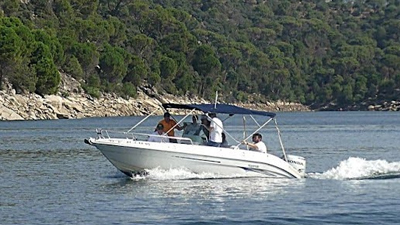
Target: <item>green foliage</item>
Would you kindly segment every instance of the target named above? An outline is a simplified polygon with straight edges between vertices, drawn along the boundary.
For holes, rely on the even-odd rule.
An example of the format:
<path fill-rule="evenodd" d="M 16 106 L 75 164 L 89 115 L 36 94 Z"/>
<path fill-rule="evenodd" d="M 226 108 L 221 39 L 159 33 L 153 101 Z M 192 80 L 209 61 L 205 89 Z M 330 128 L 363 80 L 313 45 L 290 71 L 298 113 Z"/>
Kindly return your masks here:
<path fill-rule="evenodd" d="M 127 82 L 129 83 L 123 83 L 122 90 L 121 89 L 123 96 L 124 96 L 128 99 L 129 97 L 133 97 L 133 98 L 137 96 L 137 90 L 135 86 L 131 83 Z"/>
<path fill-rule="evenodd" d="M 171 80 L 172 79 L 175 77 L 177 70 L 177 66 L 176 62 L 172 59 L 168 57 L 163 56 L 161 59 L 160 64 L 161 77 L 165 79 Z"/>
<path fill-rule="evenodd" d="M 35 41 L 40 42 L 41 42 L 50 48 L 50 52 L 54 61 L 55 65 L 61 65 L 65 62 L 64 50 L 58 39 L 54 36 L 50 35 L 44 31 L 42 30 L 36 30 L 32 33 L 34 34 Z"/>
<path fill-rule="evenodd" d="M 129 62 L 129 56 L 124 50 L 120 48 L 114 47 L 108 44 L 104 45 L 104 46 L 100 56 L 99 64 L 101 71 L 100 78 L 106 80 L 107 82 L 119 84 L 125 76 L 127 71 L 127 65 Z"/>
<path fill-rule="evenodd" d="M 157 84 L 161 81 L 161 78 L 159 74 L 154 72 L 152 73 L 150 73 L 148 77 L 148 82 L 151 86 L 155 86 Z"/>
<path fill-rule="evenodd" d="M 11 16 L 16 16 L 20 7 L 20 1 L 18 0 L 4 0 L 0 2 L 0 13 L 3 13 L 6 15 Z M 1 14 L 0 15 L 1 17 Z"/>
<path fill-rule="evenodd" d="M 185 73 L 180 77 L 175 80 L 175 85 L 180 88 L 181 93 L 179 94 L 184 94 L 188 92 L 189 93 L 195 95 L 193 94 L 197 94 L 196 91 L 196 79 L 188 73 Z"/>
<path fill-rule="evenodd" d="M 144 61 L 140 58 L 136 56 L 132 56 L 131 61 L 131 62 L 128 66 L 128 70 L 126 75 L 123 80 L 123 82 L 129 82 L 136 86 L 138 86 L 142 84 L 142 80 L 144 80 L 148 75 L 150 69 L 149 69 Z"/>
<path fill-rule="evenodd" d="M 90 75 L 87 80 L 87 82 L 82 84 L 82 86 L 86 93 L 87 93 L 93 97 L 97 97 L 96 98 L 100 97 L 100 84 L 101 86 L 100 78 L 96 75 Z"/>
<path fill-rule="evenodd" d="M 203 45 L 199 47 L 198 47 L 194 53 L 194 58 L 192 62 L 193 68 L 201 75 L 205 77 L 210 74 L 220 69 L 221 65 L 215 53 L 211 47 L 207 45 Z"/>
<path fill-rule="evenodd" d="M 75 56 L 70 56 L 66 61 L 65 65 L 64 66 L 64 70 L 66 73 L 71 74 L 74 78 L 79 80 L 83 78 L 84 72 L 78 60 Z"/>
<path fill-rule="evenodd" d="M 328 105 L 344 106 L 378 98 L 392 100 L 400 88 L 400 45 L 399 41 L 400 25 L 398 18 L 400 6 L 396 1 L 300 1 L 242 1 L 225 1 L 119 0 L 61 0 L 53 1 L 35 0 L 28 1 L 6 0 L 0 2 L 0 81 L 9 80 L 18 92 L 37 92 L 41 94 L 56 93 L 59 81 L 58 68 L 81 80 L 85 90 L 93 96 L 100 96 L 100 91 L 112 92 L 134 98 L 138 85 L 149 84 L 170 93 L 198 95 L 211 100 L 217 89 L 227 101 L 247 101 L 249 95 L 256 93 L 267 99 L 299 102 L 317 107 Z"/>
<path fill-rule="evenodd" d="M 16 91 L 17 93 L 34 92 L 36 89 L 35 84 L 36 86 L 37 79 L 34 68 L 32 68 L 28 66 L 29 62 L 25 61 L 23 61 L 27 59 L 21 58 L 19 58 L 14 61 L 12 65 L 13 70 L 12 70 L 7 74 L 8 80 L 12 85 L 12 86 Z"/>
<path fill-rule="evenodd" d="M 23 82 L 18 75 L 18 70 L 25 66 L 23 63 L 24 59 L 22 54 L 24 46 L 23 42 L 14 29 L 0 24 L 0 88 L 4 78 L 8 78 L 14 85 L 18 90 L 23 87 Z M 9 26 L 12 24 L 6 24 L 4 20 L 1 20 L 1 22 Z"/>
<path fill-rule="evenodd" d="M 60 75 L 53 61 L 49 46 L 44 45 L 42 42 L 37 42 L 37 46 L 33 53 L 32 52 L 31 64 L 35 69 L 36 75 L 37 77 L 36 88 L 35 92 L 42 95 L 51 94 L 55 94 L 58 90 L 58 86 L 61 80 Z"/>
<path fill-rule="evenodd" d="M 99 55 L 100 55 L 95 45 L 91 43 L 84 43 L 72 42 L 72 46 L 71 44 L 67 49 L 67 53 L 77 58 L 82 68 L 85 75 L 85 79 L 93 73 L 95 72 L 96 65 L 98 65 L 99 61 Z"/>
<path fill-rule="evenodd" d="M 6 60 L 7 58 L 11 58 L 19 56 L 21 53 L 21 47 L 19 47 L 23 44 L 22 41 L 17 34 L 14 29 L 3 26 L 1 26 L 0 29 L 0 57 L 2 57 L 2 60 Z"/>

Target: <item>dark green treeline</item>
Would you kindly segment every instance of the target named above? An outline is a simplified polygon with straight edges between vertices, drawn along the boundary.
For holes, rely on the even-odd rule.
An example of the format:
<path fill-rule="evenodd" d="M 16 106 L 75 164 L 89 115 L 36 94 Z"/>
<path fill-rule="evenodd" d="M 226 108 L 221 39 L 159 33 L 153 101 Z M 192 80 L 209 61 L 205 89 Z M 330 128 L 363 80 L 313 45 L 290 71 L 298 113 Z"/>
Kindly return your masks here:
<path fill-rule="evenodd" d="M 396 98 L 400 85 L 400 1 L 394 0 L 331 1 L 251 0 L 155 0 L 151 1 L 139 0 L 1 0 L 0 5 L 0 82 L 7 79 L 18 92 L 35 92 L 39 94 L 56 94 L 60 78 L 58 71 L 66 72 L 81 81 L 86 92 L 98 97 L 100 91 L 113 92 L 123 96 L 135 97 L 137 87 L 145 83 L 176 95 L 190 94 L 212 99 L 217 89 L 227 102 L 246 101 L 250 94 L 256 94 L 260 99 L 293 101 L 318 107 L 334 103 L 341 107 L 372 100 Z"/>

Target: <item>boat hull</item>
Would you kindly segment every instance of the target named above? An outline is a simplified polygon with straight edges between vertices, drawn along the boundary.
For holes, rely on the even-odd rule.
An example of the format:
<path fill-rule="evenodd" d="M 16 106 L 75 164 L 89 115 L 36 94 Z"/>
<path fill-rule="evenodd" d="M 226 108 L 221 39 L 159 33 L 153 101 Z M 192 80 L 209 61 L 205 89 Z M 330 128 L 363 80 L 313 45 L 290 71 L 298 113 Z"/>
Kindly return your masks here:
<path fill-rule="evenodd" d="M 234 176 L 257 177 L 277 177 L 300 178 L 305 177 L 299 170 L 280 158 L 273 155 L 252 151 L 238 149 L 213 147 L 201 145 L 195 145 L 171 143 L 162 143 L 142 141 L 136 141 L 131 139 L 113 138 L 90 138 L 89 143 L 99 149 L 106 158 L 119 170 L 128 175 L 145 170 L 157 168 L 168 170 L 168 169 L 185 168 L 194 173 L 211 173 L 217 176 Z"/>

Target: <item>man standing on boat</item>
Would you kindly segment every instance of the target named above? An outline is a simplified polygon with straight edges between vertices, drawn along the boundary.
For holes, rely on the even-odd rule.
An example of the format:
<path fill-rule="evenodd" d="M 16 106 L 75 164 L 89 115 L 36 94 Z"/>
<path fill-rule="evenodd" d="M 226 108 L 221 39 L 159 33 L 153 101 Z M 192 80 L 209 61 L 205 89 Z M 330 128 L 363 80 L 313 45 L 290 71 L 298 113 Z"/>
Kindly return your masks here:
<path fill-rule="evenodd" d="M 162 124 L 164 128 L 163 131 L 165 134 L 166 132 L 168 136 L 173 137 L 174 137 L 174 130 L 175 129 L 179 130 L 181 130 L 185 128 L 185 126 L 182 127 L 178 125 L 176 121 L 170 118 L 171 116 L 169 112 L 165 112 L 167 113 L 164 113 L 164 119 L 159 122 L 158 124 Z M 175 143 L 177 143 L 177 139 L 171 138 L 170 137 L 169 141 Z M 173 129 L 171 129 L 173 126 L 175 128 Z"/>
<path fill-rule="evenodd" d="M 265 144 L 262 140 L 262 135 L 259 133 L 254 133 L 252 137 L 253 143 L 250 143 L 246 141 L 243 141 L 243 145 L 244 144 L 250 147 L 250 150 L 259 151 L 265 153 L 267 152 L 267 148 Z"/>
<path fill-rule="evenodd" d="M 216 147 L 220 147 L 222 143 L 222 139 L 223 125 L 222 121 L 218 118 L 216 117 L 216 113 L 209 113 L 209 116 L 211 119 L 210 127 L 207 129 L 210 131 L 209 138 L 207 145 Z"/>

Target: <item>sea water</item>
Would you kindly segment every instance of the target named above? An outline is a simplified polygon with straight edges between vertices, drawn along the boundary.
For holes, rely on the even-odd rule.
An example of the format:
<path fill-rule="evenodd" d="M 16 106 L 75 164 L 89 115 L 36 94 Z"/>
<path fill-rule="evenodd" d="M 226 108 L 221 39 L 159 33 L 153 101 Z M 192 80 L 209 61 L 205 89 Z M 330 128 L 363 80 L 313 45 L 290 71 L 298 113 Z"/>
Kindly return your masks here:
<path fill-rule="evenodd" d="M 84 144 L 83 139 L 96 136 L 95 129 L 101 128 L 125 132 L 144 117 L 126 117 L 92 118 L 72 120 L 32 121 L 16 121 L 0 122 L 0 224 L 188 224 L 400 224 L 400 114 L 396 112 L 296 112 L 292 113 L 278 113 L 277 119 L 287 153 L 305 157 L 307 161 L 307 177 L 303 179 L 282 179 L 227 177 L 220 177 L 215 174 L 193 174 L 184 168 L 168 170 L 152 169 L 147 177 L 128 178 L 121 173 L 94 147 Z M 253 128 L 249 117 L 244 131 L 243 120 L 232 118 L 224 121 L 226 129 L 231 130 L 233 138 L 228 138 L 231 145 L 251 134 Z M 281 156 L 274 127 L 269 125 L 261 131 L 270 153 Z M 161 117 L 151 117 L 138 131 L 150 133 Z"/>

